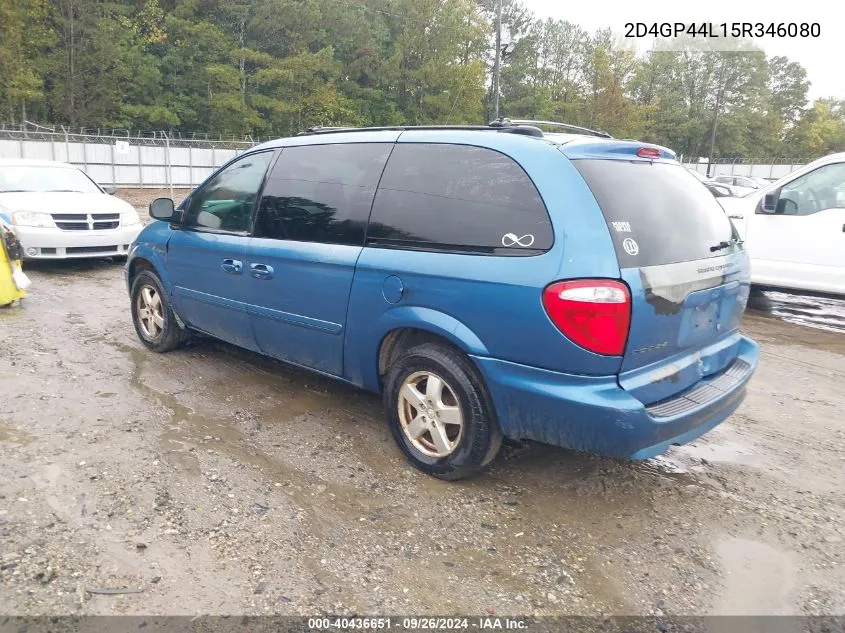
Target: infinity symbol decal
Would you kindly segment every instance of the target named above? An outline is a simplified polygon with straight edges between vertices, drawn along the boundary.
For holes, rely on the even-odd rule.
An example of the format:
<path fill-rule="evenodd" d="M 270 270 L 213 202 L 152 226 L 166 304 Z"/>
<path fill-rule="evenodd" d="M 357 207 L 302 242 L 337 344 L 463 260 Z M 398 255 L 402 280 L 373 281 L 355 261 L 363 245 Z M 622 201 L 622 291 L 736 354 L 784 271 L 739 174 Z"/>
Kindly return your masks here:
<path fill-rule="evenodd" d="M 535 240 L 533 235 L 529 234 L 519 237 L 513 233 L 506 233 L 502 239 L 502 245 L 506 247 L 517 245 L 524 247 L 528 247 L 532 246 Z"/>

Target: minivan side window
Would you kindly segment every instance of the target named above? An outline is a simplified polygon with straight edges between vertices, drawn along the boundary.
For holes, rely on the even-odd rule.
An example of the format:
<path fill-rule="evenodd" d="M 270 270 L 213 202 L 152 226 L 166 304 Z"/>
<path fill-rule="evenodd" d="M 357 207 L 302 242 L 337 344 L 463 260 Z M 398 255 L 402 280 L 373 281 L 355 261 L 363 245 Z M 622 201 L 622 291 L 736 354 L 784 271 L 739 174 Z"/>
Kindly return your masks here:
<path fill-rule="evenodd" d="M 243 156 L 222 170 L 191 196 L 188 209 L 183 223 L 183 227 L 225 232 L 240 233 L 248 233 L 253 208 L 267 168 L 274 154 L 272 150 Z"/>
<path fill-rule="evenodd" d="M 780 193 L 776 210 L 776 214 L 803 216 L 810 215 L 826 209 L 837 208 L 845 208 L 845 162 L 826 165 L 804 175 L 783 186 Z"/>
<path fill-rule="evenodd" d="M 464 145 L 398 143 L 389 160 L 377 192 L 367 236 L 367 245 L 484 254 L 515 255 L 533 255 L 551 248 L 554 236 L 550 218 L 538 191 L 524 170 L 512 159 L 494 150 Z"/>
<path fill-rule="evenodd" d="M 254 230 L 254 236 L 273 239 L 363 246 L 366 226 L 378 182 L 393 147 L 392 143 L 355 143 L 348 144 L 306 145 L 285 148 L 269 175 L 257 213 Z"/>

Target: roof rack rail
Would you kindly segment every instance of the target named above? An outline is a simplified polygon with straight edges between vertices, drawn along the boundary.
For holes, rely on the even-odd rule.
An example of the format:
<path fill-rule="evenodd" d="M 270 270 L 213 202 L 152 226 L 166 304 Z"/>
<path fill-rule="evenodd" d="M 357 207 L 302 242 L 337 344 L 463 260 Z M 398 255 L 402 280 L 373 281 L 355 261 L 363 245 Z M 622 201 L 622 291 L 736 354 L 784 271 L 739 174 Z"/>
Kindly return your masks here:
<path fill-rule="evenodd" d="M 569 124 L 552 121 L 536 120 L 530 120 L 512 119 L 509 123 L 519 126 L 534 126 L 545 125 L 551 127 L 555 127 L 572 130 L 578 132 L 585 133 L 606 138 L 613 138 L 609 133 L 602 131 Z"/>
<path fill-rule="evenodd" d="M 315 126 L 297 134 L 297 136 L 353 132 L 381 131 L 436 130 L 457 130 L 496 131 L 538 137 L 544 136 L 542 130 L 534 126 L 522 125 L 514 125 L 506 119 L 500 119 L 487 125 L 438 125 L 359 127 L 329 127 Z"/>
<path fill-rule="evenodd" d="M 489 127 L 502 132 L 518 134 L 536 137 L 543 137 L 544 135 L 542 130 L 536 126 L 521 124 L 504 117 L 501 117 L 489 123 Z"/>

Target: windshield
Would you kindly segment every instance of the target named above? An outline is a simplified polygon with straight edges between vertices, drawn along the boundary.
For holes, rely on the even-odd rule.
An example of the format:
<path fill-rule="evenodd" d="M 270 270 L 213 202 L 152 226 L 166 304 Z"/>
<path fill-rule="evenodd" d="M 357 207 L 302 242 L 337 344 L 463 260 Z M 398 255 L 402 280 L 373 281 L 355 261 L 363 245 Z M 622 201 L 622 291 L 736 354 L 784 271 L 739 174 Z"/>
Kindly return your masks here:
<path fill-rule="evenodd" d="M 734 227 L 709 189 L 680 165 L 657 162 L 583 159 L 572 161 L 593 192 L 609 226 L 621 268 L 643 267 L 703 259 L 732 253 L 741 248 Z"/>
<path fill-rule="evenodd" d="M 9 192 L 34 192 L 38 193 L 51 192 L 101 193 L 101 191 L 93 181 L 79 169 L 67 167 L 13 165 L 0 167 L 0 193 Z"/>

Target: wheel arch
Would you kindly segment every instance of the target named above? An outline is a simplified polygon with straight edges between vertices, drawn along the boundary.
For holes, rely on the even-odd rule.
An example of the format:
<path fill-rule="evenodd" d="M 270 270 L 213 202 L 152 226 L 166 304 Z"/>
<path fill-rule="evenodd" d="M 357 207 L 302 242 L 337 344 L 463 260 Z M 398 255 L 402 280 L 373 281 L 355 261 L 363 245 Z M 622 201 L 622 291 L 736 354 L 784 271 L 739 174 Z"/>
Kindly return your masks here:
<path fill-rule="evenodd" d="M 461 352 L 468 357 L 471 363 L 476 366 L 470 355 L 486 356 L 490 353 L 479 337 L 464 324 L 447 314 L 426 308 L 413 308 L 407 307 L 386 313 L 380 321 L 382 325 L 378 340 L 378 344 L 366 382 L 372 383 L 367 386 L 381 393 L 384 378 L 390 367 L 403 351 L 424 343 L 439 343 Z"/>
<path fill-rule="evenodd" d="M 157 249 L 151 248 L 147 245 L 141 245 L 134 250 L 128 259 L 126 266 L 126 272 L 127 290 L 131 293 L 132 285 L 135 279 L 140 272 L 144 270 L 149 270 L 157 275 L 169 296 L 171 293 L 171 288 L 162 257 Z"/>

